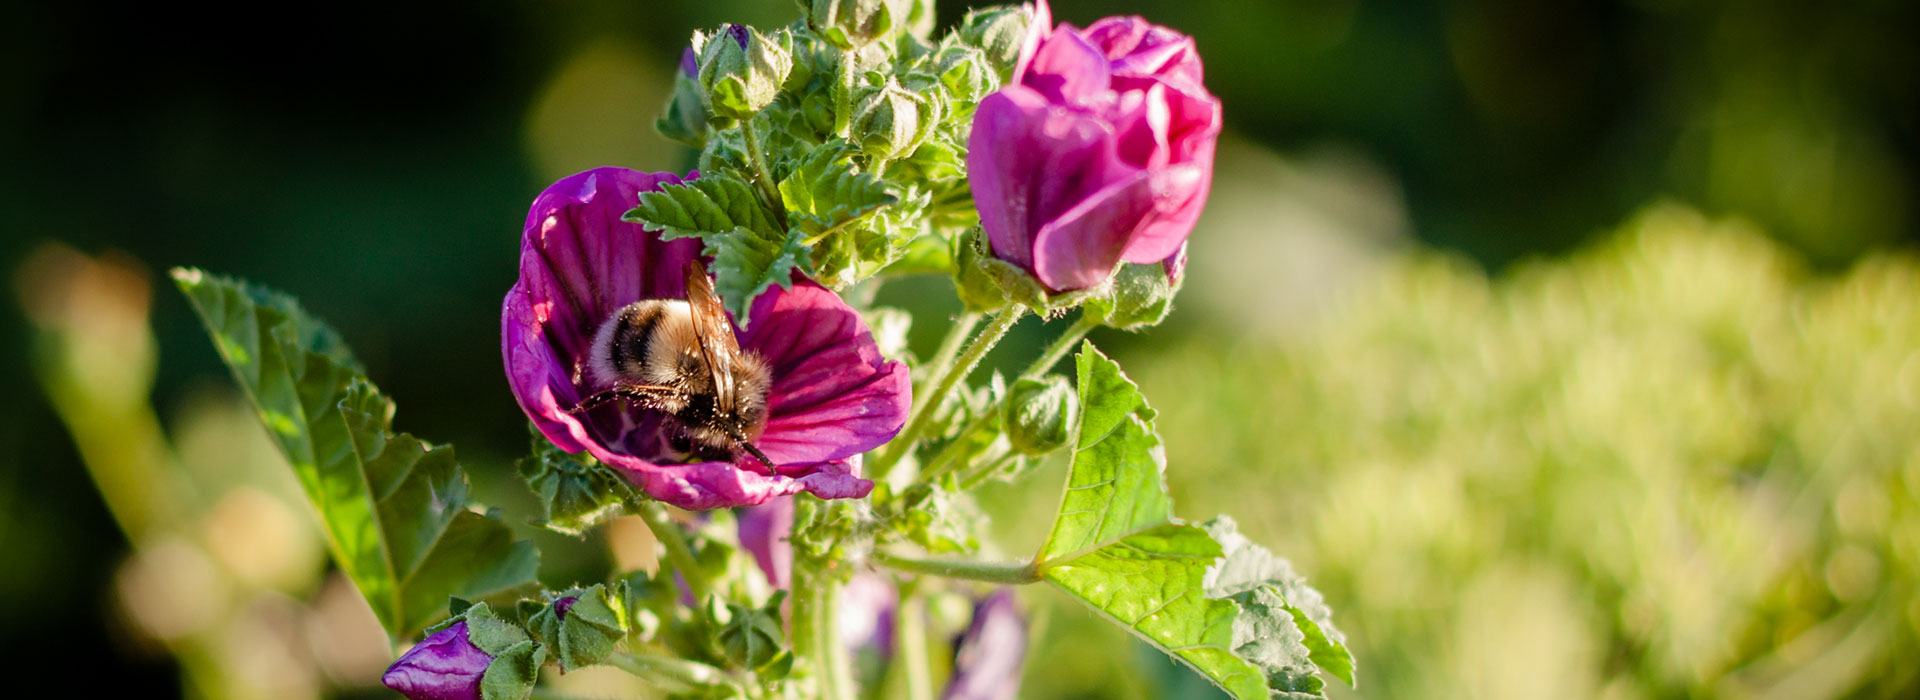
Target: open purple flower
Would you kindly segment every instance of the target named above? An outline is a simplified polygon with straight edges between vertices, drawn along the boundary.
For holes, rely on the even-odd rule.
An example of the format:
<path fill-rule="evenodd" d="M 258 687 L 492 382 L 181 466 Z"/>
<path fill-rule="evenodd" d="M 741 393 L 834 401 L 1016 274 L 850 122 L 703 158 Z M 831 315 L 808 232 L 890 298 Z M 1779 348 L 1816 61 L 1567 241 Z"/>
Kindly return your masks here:
<path fill-rule="evenodd" d="M 382 676 L 382 683 L 412 700 L 479 700 L 482 677 L 494 658 L 469 641 L 467 622 L 460 621 L 434 633 L 411 648 L 393 663 Z"/>
<path fill-rule="evenodd" d="M 981 101 L 974 117 L 967 158 L 973 193 L 994 256 L 1030 270 L 1049 290 L 1066 291 L 1096 286 L 1108 278 L 1118 263 L 1163 263 L 1176 275 L 1181 251 L 1209 193 L 1216 142 L 1221 128 L 1221 104 L 1203 85 L 1201 62 L 1190 37 L 1135 17 L 1106 17 L 1083 30 L 1064 24 L 1052 28 L 1049 8 L 1039 1 L 1010 85 Z"/>
<path fill-rule="evenodd" d="M 774 475 L 755 464 L 711 460 L 681 464 L 670 444 L 671 417 L 621 401 L 608 402 L 576 415 L 568 412 L 601 387 L 588 385 L 584 365 L 595 332 L 617 309 L 641 299 L 684 299 L 686 266 L 701 253 L 697 239 L 662 241 L 659 234 L 620 218 L 637 203 L 638 193 L 682 180 L 673 175 L 601 167 L 561 179 L 535 199 L 525 224 L 518 281 L 505 297 L 502 314 L 502 348 L 507 375 L 516 400 L 541 432 L 557 446 L 571 452 L 585 451 L 614 468 L 654 499 L 691 510 L 754 504 L 803 490 L 822 498 L 864 498 L 873 484 L 859 477 L 858 455 L 890 440 L 901 428 L 910 406 L 910 381 L 905 367 L 882 357 L 862 318 L 832 292 L 796 274 L 790 289 L 770 288 L 753 301 L 751 330 L 734 329 L 742 350 L 758 354 L 771 370 L 766 427 L 754 444 L 771 459 Z"/>

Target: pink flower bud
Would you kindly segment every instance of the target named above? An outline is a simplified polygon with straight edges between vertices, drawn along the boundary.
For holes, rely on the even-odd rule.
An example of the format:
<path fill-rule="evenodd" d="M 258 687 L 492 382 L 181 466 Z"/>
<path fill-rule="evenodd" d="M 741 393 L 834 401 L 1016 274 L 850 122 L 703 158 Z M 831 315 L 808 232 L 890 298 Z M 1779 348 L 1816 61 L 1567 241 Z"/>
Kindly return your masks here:
<path fill-rule="evenodd" d="M 1010 86 L 982 100 L 974 117 L 968 157 L 969 176 L 983 227 L 995 256 L 1025 268 L 1050 290 L 1067 291 L 1096 286 L 1107 279 L 1119 263 L 1168 263 L 1170 272 L 1207 199 L 1221 118 L 1221 104 L 1203 85 L 1201 60 L 1190 37 L 1135 17 L 1109 17 L 1080 30 L 1066 23 L 1052 28 L 1049 9 L 1040 0 Z"/>

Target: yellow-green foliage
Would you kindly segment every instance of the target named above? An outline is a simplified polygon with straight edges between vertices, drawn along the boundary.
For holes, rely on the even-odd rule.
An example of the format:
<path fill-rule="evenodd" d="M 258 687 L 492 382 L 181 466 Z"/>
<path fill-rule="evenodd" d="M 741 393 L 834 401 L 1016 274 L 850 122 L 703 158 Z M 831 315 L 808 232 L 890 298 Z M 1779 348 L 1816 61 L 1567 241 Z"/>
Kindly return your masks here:
<path fill-rule="evenodd" d="M 1646 211 L 1606 244 L 1570 259 L 1529 265 L 1491 282 L 1469 265 L 1425 254 L 1398 264 L 1313 330 L 1278 346 L 1200 332 L 1126 360 L 1161 413 L 1175 495 L 1183 515 L 1233 512 L 1257 539 L 1289 557 L 1328 595 L 1360 661 L 1361 695 L 1377 698 L 1766 698 L 1909 697 L 1920 691 L 1913 661 L 1920 656 L 1920 360 L 1920 264 L 1906 257 L 1869 259 L 1839 277 L 1819 277 L 1758 233 L 1674 207 Z"/>

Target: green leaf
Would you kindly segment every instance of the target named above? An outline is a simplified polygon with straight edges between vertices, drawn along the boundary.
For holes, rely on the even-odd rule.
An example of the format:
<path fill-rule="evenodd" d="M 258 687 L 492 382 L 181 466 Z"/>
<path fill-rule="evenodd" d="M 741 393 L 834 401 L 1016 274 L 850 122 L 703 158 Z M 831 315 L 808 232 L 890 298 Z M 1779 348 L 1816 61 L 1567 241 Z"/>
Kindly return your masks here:
<path fill-rule="evenodd" d="M 304 314 L 290 298 L 196 270 L 176 269 L 173 275 L 212 335 L 215 345 L 254 404 L 271 437 L 285 455 L 322 520 L 335 561 L 357 585 L 391 637 L 409 637 L 438 615 L 450 597 L 483 598 L 533 583 L 538 557 L 530 542 L 514 541 L 511 530 L 497 516 L 469 511 L 467 481 L 450 448 L 429 446 L 410 436 L 389 432 L 395 406 L 366 380 L 335 332 Z"/>
<path fill-rule="evenodd" d="M 1321 697 L 1317 663 L 1344 680 L 1351 679 L 1352 663 L 1321 599 L 1286 565 L 1236 534 L 1231 520 L 1221 519 L 1204 528 L 1174 519 L 1164 480 L 1165 463 L 1162 445 L 1151 422 L 1155 415 L 1134 383 L 1088 342 L 1077 357 L 1079 405 L 1073 455 L 1059 516 L 1035 560 L 1034 568 L 1044 579 L 1194 669 L 1239 700 Z"/>
<path fill-rule="evenodd" d="M 1286 624 L 1280 626 L 1295 629 L 1312 664 L 1351 686 L 1355 684 L 1355 661 L 1345 645 L 1345 636 L 1332 624 L 1332 612 L 1321 593 L 1307 584 L 1286 559 L 1275 556 L 1237 531 L 1237 524 L 1229 517 L 1221 516 L 1203 525 L 1223 548 L 1224 560 L 1208 575 L 1206 586 L 1209 597 L 1234 597 L 1251 613 L 1257 610 L 1246 598 L 1259 598 L 1263 607 L 1285 612 Z M 1259 614 L 1279 614 L 1260 609 Z"/>
<path fill-rule="evenodd" d="M 810 237 L 844 227 L 857 219 L 898 201 L 898 197 L 888 191 L 882 183 L 871 174 L 855 171 L 852 156 L 858 151 L 843 140 L 837 139 L 808 153 L 779 184 L 779 190 L 793 225 Z"/>
<path fill-rule="evenodd" d="M 792 270 L 803 265 L 809 252 L 798 230 L 783 234 L 763 235 L 747 228 L 737 229 L 704 237 L 706 242 L 704 253 L 713 258 L 716 278 L 715 291 L 743 329 L 750 324 L 749 312 L 752 300 L 765 290 L 777 284 L 784 289 L 790 288 Z"/>
<path fill-rule="evenodd" d="M 708 237 L 746 229 L 766 238 L 779 237 L 781 230 L 751 184 L 728 172 L 709 170 L 696 179 L 678 184 L 663 185 L 658 191 L 640 192 L 637 206 L 625 214 L 623 219 L 661 230 L 663 239 L 668 240 L 687 237 Z"/>
<path fill-rule="evenodd" d="M 1206 597 L 1202 582 L 1222 550 L 1203 529 L 1174 520 L 1164 482 L 1164 451 L 1149 421 L 1153 417 L 1136 385 L 1090 343 L 1084 343 L 1077 359 L 1080 393 L 1076 445 L 1059 516 L 1035 560 L 1041 577 L 1205 676 L 1239 699 L 1266 699 L 1265 673 L 1234 653 L 1234 630 L 1240 612 L 1233 602 Z"/>

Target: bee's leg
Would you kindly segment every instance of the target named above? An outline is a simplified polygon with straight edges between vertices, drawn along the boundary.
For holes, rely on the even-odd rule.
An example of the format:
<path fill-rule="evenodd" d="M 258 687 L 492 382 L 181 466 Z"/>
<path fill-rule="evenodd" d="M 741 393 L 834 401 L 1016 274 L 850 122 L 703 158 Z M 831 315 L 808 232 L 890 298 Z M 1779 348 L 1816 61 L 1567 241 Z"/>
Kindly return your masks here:
<path fill-rule="evenodd" d="M 735 434 L 735 443 L 741 448 L 758 460 L 767 470 L 769 475 L 778 475 L 778 472 L 770 458 L 749 441 L 745 440 L 742 436 Z"/>

